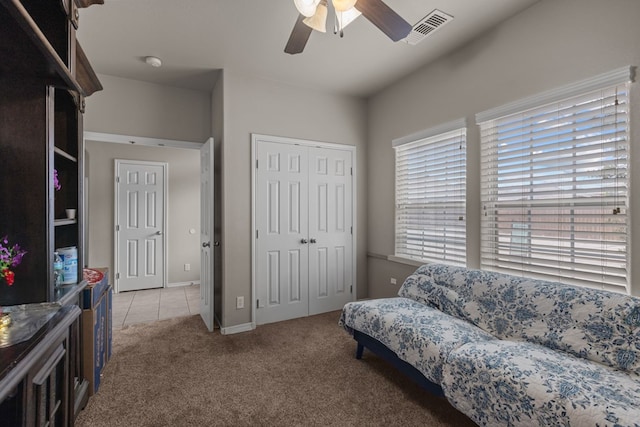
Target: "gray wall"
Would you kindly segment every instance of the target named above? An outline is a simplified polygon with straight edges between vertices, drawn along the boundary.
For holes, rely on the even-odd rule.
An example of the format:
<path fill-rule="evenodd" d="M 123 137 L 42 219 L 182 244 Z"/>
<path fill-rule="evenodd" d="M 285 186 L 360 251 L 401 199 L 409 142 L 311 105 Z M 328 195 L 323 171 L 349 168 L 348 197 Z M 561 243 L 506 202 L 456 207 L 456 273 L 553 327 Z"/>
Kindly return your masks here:
<path fill-rule="evenodd" d="M 480 219 L 479 184 L 480 178 L 479 155 L 479 135 L 475 120 L 475 113 L 624 66 L 640 64 L 640 50 L 636 47 L 640 36 L 640 2 L 636 0 L 542 0 L 466 46 L 405 78 L 370 99 L 368 117 L 369 121 L 368 176 L 368 248 L 371 253 L 385 256 L 394 253 L 394 155 L 391 140 L 455 119 L 466 117 L 468 121 L 468 222 L 468 266 L 479 267 Z M 416 267 L 394 263 L 380 258 L 369 258 L 369 297 L 381 297 L 394 295 L 402 281 Z M 636 82 L 632 91 L 632 129 L 640 129 L 640 101 Z M 635 185 L 640 185 L 640 151 L 632 144 L 632 178 Z M 637 198 L 632 198 L 633 223 L 640 221 L 640 203 Z M 640 227 L 634 227 L 632 240 L 640 245 Z M 630 265 L 639 265 L 640 251 L 636 250 Z M 640 280 L 636 280 L 634 294 L 640 294 Z M 390 277 L 397 278 L 398 286 L 390 286 Z"/>
<path fill-rule="evenodd" d="M 86 131 L 189 141 L 203 143 L 211 136 L 211 102 L 209 93 L 149 83 L 105 75 L 98 75 L 104 89 L 87 98 L 87 106 L 84 121 L 84 127 Z"/>
<path fill-rule="evenodd" d="M 357 242 L 358 296 L 362 297 L 366 295 L 366 174 L 366 104 L 361 99 L 300 88 L 244 75 L 234 70 L 224 70 L 224 130 L 222 156 L 223 180 L 222 199 L 223 243 L 223 328 L 251 322 L 250 303 L 238 311 L 235 307 L 236 296 L 244 296 L 246 301 L 251 301 L 251 168 L 251 134 L 255 133 L 352 145 L 357 146 L 357 220 L 360 231 Z"/>
<path fill-rule="evenodd" d="M 169 162 L 168 215 L 168 283 L 200 281 L 199 233 L 200 229 L 199 152 L 195 150 L 135 146 L 88 141 L 86 145 L 89 161 L 85 172 L 89 179 L 88 195 L 89 199 L 88 226 L 89 256 L 88 264 L 92 266 L 108 266 L 113 274 L 114 158 Z M 88 98 L 84 124 L 85 131 L 180 140 L 202 143 L 211 135 L 211 99 L 209 93 L 165 86 L 104 75 L 98 76 L 105 89 Z M 192 264 L 189 272 L 184 271 L 184 263 Z M 189 228 L 195 228 L 196 234 L 189 234 Z"/>

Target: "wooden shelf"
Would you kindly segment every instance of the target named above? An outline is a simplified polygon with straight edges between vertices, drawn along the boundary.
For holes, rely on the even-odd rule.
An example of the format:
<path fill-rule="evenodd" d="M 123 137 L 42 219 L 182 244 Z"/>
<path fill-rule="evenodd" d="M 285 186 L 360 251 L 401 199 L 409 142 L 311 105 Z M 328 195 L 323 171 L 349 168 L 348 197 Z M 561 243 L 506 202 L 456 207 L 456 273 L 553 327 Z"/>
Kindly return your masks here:
<path fill-rule="evenodd" d="M 85 8 L 95 4 L 104 4 L 104 0 L 76 0 L 76 4 L 81 8 Z"/>
<path fill-rule="evenodd" d="M 59 313 L 68 313 L 63 325 L 53 323 L 41 342 L 20 343 L 0 351 L 0 424 L 25 426 L 42 425 L 70 426 L 88 398 L 88 382 L 83 377 L 83 361 L 79 293 L 87 283 L 82 279 L 84 231 L 83 226 L 83 182 L 84 142 L 82 136 L 84 97 L 102 88 L 84 53 L 77 43 L 78 8 L 103 3 L 103 0 L 0 0 L 0 136 L 1 157 L 9 159 L 0 168 L 0 194 L 4 195 L 0 208 L 0 230 L 28 251 L 15 273 L 18 286 L 4 286 L 0 296 L 0 305 L 9 306 L 48 302 L 63 305 Z M 55 248 L 78 247 L 79 284 L 56 288 L 53 265 Z M 29 360 L 30 366 L 3 374 L 3 367 L 24 365 Z M 66 218 L 66 209 L 78 209 L 75 219 Z M 22 359 L 15 349 L 36 355 Z M 54 190 L 54 171 L 58 174 L 59 190 Z M 31 353 L 35 345 L 40 353 Z"/>
<path fill-rule="evenodd" d="M 63 218 L 65 219 L 58 219 L 54 220 L 54 226 L 56 227 L 61 226 L 72 225 L 77 224 L 77 218 L 71 219 Z"/>
<path fill-rule="evenodd" d="M 54 153 L 69 160 L 76 163 L 78 162 L 77 158 L 67 153 L 63 150 L 57 147 L 54 147 Z"/>
<path fill-rule="evenodd" d="M 97 76 L 91 66 L 84 52 L 79 43 L 76 42 L 76 60 L 77 72 L 76 74 L 78 83 L 82 90 L 83 96 L 89 96 L 95 92 L 103 89 L 103 88 Z"/>
<path fill-rule="evenodd" d="M 56 84 L 78 92 L 83 92 L 70 70 L 31 16 L 19 0 L 0 0 L 0 28 L 4 27 L 13 37 L 0 37 L 0 51 L 3 55 L 3 60 L 0 66 L 0 75 L 9 76 L 19 74 L 25 76 L 31 76 L 35 79 L 49 80 L 51 84 Z"/>

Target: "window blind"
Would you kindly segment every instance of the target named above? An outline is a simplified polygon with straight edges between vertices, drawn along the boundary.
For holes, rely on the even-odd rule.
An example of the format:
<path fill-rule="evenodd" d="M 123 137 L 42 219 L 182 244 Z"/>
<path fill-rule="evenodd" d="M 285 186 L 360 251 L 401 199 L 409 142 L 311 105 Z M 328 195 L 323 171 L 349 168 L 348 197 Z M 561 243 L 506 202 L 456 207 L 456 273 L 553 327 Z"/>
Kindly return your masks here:
<path fill-rule="evenodd" d="M 557 102 L 481 122 L 481 200 L 482 204 L 481 241 L 481 268 L 549 279 L 624 292 L 628 292 L 628 156 L 629 84 L 625 83 L 576 96 Z"/>
<path fill-rule="evenodd" d="M 446 262 L 457 265 L 466 266 L 466 127 L 395 146 L 396 160 L 396 208 L 395 223 L 396 231 L 395 256 L 422 261 Z"/>

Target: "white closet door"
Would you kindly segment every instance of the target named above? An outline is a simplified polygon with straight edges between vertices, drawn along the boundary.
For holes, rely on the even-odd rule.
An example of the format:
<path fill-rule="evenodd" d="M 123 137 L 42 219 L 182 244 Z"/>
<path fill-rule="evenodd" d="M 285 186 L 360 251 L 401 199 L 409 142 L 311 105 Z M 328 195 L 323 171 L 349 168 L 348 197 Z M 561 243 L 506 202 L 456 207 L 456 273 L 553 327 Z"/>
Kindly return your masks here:
<path fill-rule="evenodd" d="M 256 311 L 257 323 L 261 324 L 301 317 L 308 315 L 308 219 L 308 161 L 307 148 L 295 145 L 261 142 L 257 146 L 256 213 L 257 237 L 256 241 L 256 287 L 258 306 Z"/>
<path fill-rule="evenodd" d="M 353 249 L 352 220 L 352 156 L 350 151 L 333 149 L 310 148 L 309 155 L 309 281 L 309 315 L 340 309 L 352 299 L 352 253 Z"/>
<path fill-rule="evenodd" d="M 165 278 L 164 253 L 165 247 L 164 232 L 165 224 L 166 164 L 162 163 L 116 160 L 117 234 L 117 258 L 118 266 L 116 274 L 118 292 L 164 287 Z"/>

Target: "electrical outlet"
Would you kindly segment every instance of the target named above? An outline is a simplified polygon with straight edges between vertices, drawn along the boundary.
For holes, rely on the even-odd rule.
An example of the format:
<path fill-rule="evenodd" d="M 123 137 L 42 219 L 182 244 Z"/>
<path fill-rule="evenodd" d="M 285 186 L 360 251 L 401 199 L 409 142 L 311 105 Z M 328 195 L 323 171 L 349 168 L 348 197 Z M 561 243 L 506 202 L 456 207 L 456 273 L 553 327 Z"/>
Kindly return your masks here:
<path fill-rule="evenodd" d="M 238 296 L 236 300 L 236 307 L 237 309 L 241 309 L 244 308 L 244 297 L 242 296 Z"/>
<path fill-rule="evenodd" d="M 390 284 L 393 285 L 397 285 L 397 281 L 396 278 L 390 278 Z"/>
<path fill-rule="evenodd" d="M 184 271 L 190 271 L 191 269 L 191 268 L 190 264 L 186 263 L 185 265 L 184 263 Z"/>

